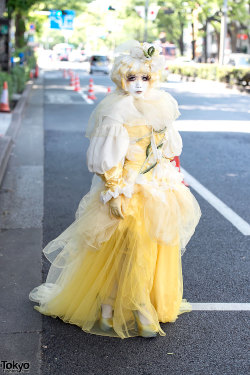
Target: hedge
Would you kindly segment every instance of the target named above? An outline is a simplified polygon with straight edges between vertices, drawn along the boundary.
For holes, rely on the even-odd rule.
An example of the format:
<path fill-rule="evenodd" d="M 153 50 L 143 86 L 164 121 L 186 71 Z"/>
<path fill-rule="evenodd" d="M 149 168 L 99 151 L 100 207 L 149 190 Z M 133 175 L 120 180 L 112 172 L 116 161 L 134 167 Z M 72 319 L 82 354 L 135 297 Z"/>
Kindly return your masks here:
<path fill-rule="evenodd" d="M 36 59 L 34 55 L 33 56 L 33 51 L 29 51 L 26 49 L 25 57 L 25 61 L 23 65 L 16 65 L 12 67 L 10 73 L 0 71 L 0 94 L 1 96 L 4 81 L 7 81 L 8 84 L 9 102 L 11 102 L 14 93 L 22 93 L 25 87 L 26 82 L 29 78 L 30 74 L 30 71 L 34 69 L 36 64 Z"/>
<path fill-rule="evenodd" d="M 225 82 L 231 85 L 235 85 L 250 86 L 250 68 L 236 68 L 232 66 L 219 65 L 217 64 L 193 63 L 175 64 L 168 64 L 168 68 L 170 72 L 181 75 L 183 77 L 191 78 L 195 81 L 196 77 L 203 79 L 214 80 Z"/>

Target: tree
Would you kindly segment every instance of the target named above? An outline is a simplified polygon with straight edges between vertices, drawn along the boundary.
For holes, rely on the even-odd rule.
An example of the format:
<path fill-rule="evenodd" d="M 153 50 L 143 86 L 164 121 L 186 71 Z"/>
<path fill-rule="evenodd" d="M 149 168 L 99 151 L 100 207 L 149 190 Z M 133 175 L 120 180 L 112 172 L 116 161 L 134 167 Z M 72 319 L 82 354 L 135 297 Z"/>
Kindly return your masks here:
<path fill-rule="evenodd" d="M 181 55 L 184 53 L 184 42 L 183 38 L 184 34 L 184 28 L 187 27 L 190 13 L 189 3 L 181 0 L 170 0 L 167 4 L 163 1 L 157 2 L 161 7 L 156 22 L 157 27 L 159 32 L 164 31 L 166 34 L 166 40 L 173 43 L 178 45 Z"/>
<path fill-rule="evenodd" d="M 232 52 L 237 52 L 236 44 L 237 42 L 237 35 L 238 33 L 239 35 L 240 31 L 244 31 L 248 36 L 248 40 L 250 37 L 250 1 L 244 0 L 233 0 L 235 1 L 230 0 L 228 4 L 228 20 L 229 18 L 228 27 L 228 32 L 230 36 Z"/>
<path fill-rule="evenodd" d="M 25 19 L 24 15 L 27 10 L 38 0 L 8 0 L 7 2 L 8 16 L 10 18 L 15 17 L 15 25 L 16 29 L 15 34 L 15 43 L 17 48 L 21 48 L 25 46 L 25 41 L 24 37 L 25 29 Z"/>
<path fill-rule="evenodd" d="M 24 34 L 26 30 L 25 22 L 29 16 L 29 11 L 32 7 L 35 10 L 66 9 L 74 9 L 77 13 L 81 13 L 83 8 L 85 4 L 92 0 L 46 0 L 42 1 L 36 0 L 7 0 L 7 6 L 9 18 L 15 17 L 15 24 L 16 28 L 15 37 L 15 43 L 17 48 L 21 48 L 25 46 L 26 42 L 25 41 Z M 39 25 L 41 28 L 41 17 Z"/>

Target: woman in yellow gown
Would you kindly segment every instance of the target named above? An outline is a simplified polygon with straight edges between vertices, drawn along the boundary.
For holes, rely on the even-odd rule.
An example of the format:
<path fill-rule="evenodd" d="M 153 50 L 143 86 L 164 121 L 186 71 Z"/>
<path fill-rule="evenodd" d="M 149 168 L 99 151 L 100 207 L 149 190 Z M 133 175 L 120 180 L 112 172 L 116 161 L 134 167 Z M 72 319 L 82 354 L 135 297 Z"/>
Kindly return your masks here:
<path fill-rule="evenodd" d="M 51 264 L 45 283 L 33 289 L 29 295 L 29 299 L 40 304 L 33 307 L 42 314 L 60 318 L 65 322 L 78 325 L 83 331 L 95 334 L 126 338 L 135 336 L 152 337 L 165 334 L 159 322 L 174 322 L 180 313 L 191 311 L 191 305 L 183 297 L 183 287 L 181 257 L 199 221 L 201 214 L 199 205 L 189 189 L 183 183 L 183 177 L 174 164 L 173 158 L 182 152 L 182 140 L 174 125 L 174 121 L 180 114 L 176 100 L 169 94 L 162 90 L 155 88 L 164 67 L 164 60 L 157 45 L 133 41 L 123 44 L 118 50 L 120 54 L 115 60 L 110 78 L 117 84 L 116 90 L 101 101 L 91 115 L 85 135 L 91 140 L 87 153 L 87 162 L 89 170 L 94 173 L 90 191 L 81 200 L 75 215 L 75 221 L 56 238 L 47 244 L 43 252 Z"/>

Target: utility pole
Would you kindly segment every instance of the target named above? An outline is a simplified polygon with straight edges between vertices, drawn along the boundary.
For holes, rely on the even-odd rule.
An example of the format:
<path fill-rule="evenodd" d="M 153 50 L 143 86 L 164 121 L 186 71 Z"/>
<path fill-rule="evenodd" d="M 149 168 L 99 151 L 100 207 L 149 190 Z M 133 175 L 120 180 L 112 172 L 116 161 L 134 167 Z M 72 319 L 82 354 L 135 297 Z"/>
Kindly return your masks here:
<path fill-rule="evenodd" d="M 147 31 L 148 19 L 148 12 L 149 4 L 149 0 L 145 0 L 145 10 L 144 25 L 144 41 L 147 42 L 148 30 Z"/>
<path fill-rule="evenodd" d="M 221 24 L 220 39 L 220 43 L 219 60 L 219 64 L 223 65 L 224 63 L 224 57 L 226 40 L 227 32 L 227 1 L 229 0 L 224 0 L 222 11 Z"/>

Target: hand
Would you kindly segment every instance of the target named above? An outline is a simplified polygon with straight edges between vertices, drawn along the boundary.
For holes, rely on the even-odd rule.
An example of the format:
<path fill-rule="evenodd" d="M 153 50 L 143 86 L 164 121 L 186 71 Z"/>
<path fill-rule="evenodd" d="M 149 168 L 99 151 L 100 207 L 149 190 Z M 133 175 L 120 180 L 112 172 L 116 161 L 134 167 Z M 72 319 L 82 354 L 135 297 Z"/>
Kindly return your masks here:
<path fill-rule="evenodd" d="M 109 200 L 110 215 L 111 217 L 113 216 L 116 218 L 120 218 L 124 219 L 124 217 L 123 215 L 125 211 L 125 206 L 123 196 L 120 195 L 116 198 L 111 198 L 110 202 Z"/>

